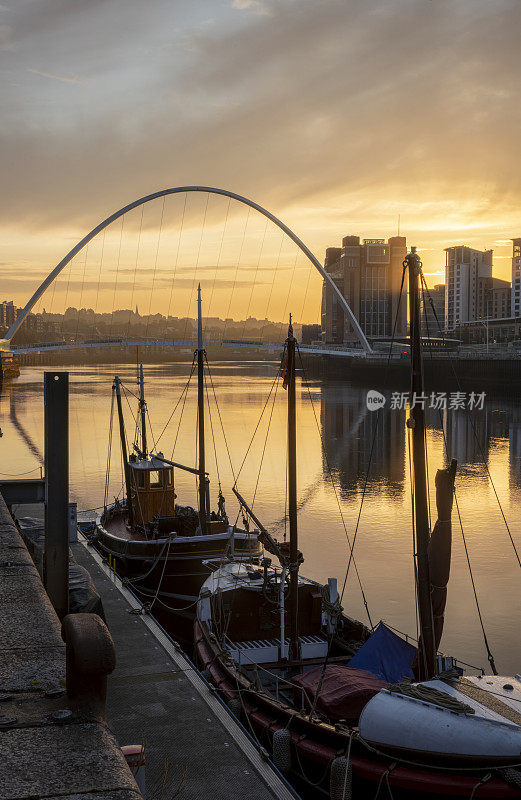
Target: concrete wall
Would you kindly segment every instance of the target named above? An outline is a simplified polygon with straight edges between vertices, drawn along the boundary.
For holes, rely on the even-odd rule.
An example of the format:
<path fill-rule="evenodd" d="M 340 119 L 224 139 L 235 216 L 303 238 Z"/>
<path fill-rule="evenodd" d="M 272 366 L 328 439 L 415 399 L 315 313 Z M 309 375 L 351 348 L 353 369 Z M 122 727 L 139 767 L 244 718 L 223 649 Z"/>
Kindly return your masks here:
<path fill-rule="evenodd" d="M 0 494 L 0 731 L 1 759 L 0 800 L 21 800 L 25 798 L 53 800 L 58 797 L 65 800 L 143 800 L 115 739 L 105 726 L 87 713 L 81 713 L 70 704 L 65 689 L 65 647 L 61 637 L 61 626 L 46 594 L 39 575 Z"/>

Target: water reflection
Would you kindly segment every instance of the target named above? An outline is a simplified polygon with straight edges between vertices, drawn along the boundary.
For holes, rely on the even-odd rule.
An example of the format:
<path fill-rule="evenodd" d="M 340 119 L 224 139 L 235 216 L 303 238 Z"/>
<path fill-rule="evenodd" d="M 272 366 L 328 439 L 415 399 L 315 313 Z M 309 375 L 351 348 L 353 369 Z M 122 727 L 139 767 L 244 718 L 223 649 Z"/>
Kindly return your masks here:
<path fill-rule="evenodd" d="M 345 495 L 363 490 L 368 466 L 371 460 L 370 482 L 377 485 L 380 492 L 391 499 L 401 497 L 404 491 L 405 467 L 405 410 L 390 410 L 387 404 L 379 413 L 368 410 L 366 402 L 366 390 L 334 383 L 325 383 L 321 388 L 321 419 L 325 456 L 325 471 L 328 466 L 337 473 L 342 491 Z"/>
<path fill-rule="evenodd" d="M 521 613 L 518 567 L 491 484 L 491 475 L 516 544 L 521 542 L 521 410 L 516 403 L 487 398 L 484 409 L 468 415 L 465 411 L 427 412 L 431 498 L 436 468 L 445 463 L 444 430 L 450 456 L 458 460 L 457 484 L 459 504 L 487 631 L 500 671 L 513 674 L 521 670 L 521 646 L 517 635 Z M 333 381 L 316 381 L 298 391 L 298 435 L 299 535 L 305 558 L 304 572 L 321 581 L 332 575 L 343 583 L 348 550 L 337 503 L 337 494 L 349 536 L 356 527 L 377 415 L 366 408 L 366 388 Z M 399 629 L 415 632 L 408 441 L 404 410 L 391 410 L 387 403 L 379 420 L 355 555 L 374 619 L 385 618 Z M 100 506 L 103 501 L 112 379 L 116 370 L 131 391 L 135 391 L 135 368 L 131 365 L 70 368 L 70 494 L 82 509 Z M 218 421 L 214 416 L 219 474 L 231 518 L 236 512 L 231 488 L 276 373 L 276 363 L 257 365 L 213 364 L 212 373 L 234 469 L 233 475 Z M 39 474 L 43 444 L 43 368 L 25 368 L 17 381 L 4 384 L 0 405 L 2 477 Z M 280 389 L 271 419 L 271 433 L 265 448 L 267 413 L 241 472 L 237 487 L 250 502 L 255 495 L 255 511 L 264 523 L 283 535 L 286 505 L 286 394 Z M 455 520 L 453 556 L 443 647 L 471 663 L 486 663 L 460 532 Z M 187 379 L 190 364 L 148 365 L 145 374 L 150 414 L 156 436 L 163 429 Z M 176 448 L 177 460 L 195 464 L 196 391 L 188 395 Z M 349 580 L 343 604 L 351 615 L 365 620 L 358 584 Z M 196 487 L 192 476 L 176 471 L 176 493 L 188 505 L 196 502 Z M 121 467 L 119 454 L 114 446 L 109 498 L 121 492 Z M 209 442 L 208 464 L 213 502 L 219 485 L 213 447 Z M 178 420 L 177 415 L 161 440 L 160 447 L 170 457 Z M 125 410 L 130 438 L 133 432 L 134 399 L 131 394 Z M 331 467 L 336 493 L 328 479 Z"/>

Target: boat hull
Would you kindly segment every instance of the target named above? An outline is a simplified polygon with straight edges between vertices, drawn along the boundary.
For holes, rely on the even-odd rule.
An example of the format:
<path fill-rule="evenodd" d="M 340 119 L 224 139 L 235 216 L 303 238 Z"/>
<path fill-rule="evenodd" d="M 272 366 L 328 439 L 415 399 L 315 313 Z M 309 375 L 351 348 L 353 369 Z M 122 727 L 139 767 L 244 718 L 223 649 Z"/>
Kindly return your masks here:
<path fill-rule="evenodd" d="M 291 736 L 291 775 L 297 785 L 306 785 L 320 781 L 324 790 L 329 791 L 331 764 L 337 756 L 347 752 L 351 737 L 350 758 L 353 770 L 353 796 L 373 796 L 382 782 L 389 783 L 393 797 L 409 798 L 418 797 L 422 794 L 433 797 L 469 798 L 473 790 L 490 770 L 488 763 L 467 761 L 461 772 L 457 772 L 456 765 L 429 763 L 405 764 L 406 753 L 388 755 L 367 745 L 346 726 L 334 726 L 310 720 L 308 716 L 256 689 L 225 655 L 205 622 L 196 619 L 194 626 L 194 647 L 196 660 L 208 679 L 217 689 L 225 702 L 235 704 L 240 701 L 241 716 L 245 718 L 249 728 L 264 747 L 273 753 L 273 737 L 276 730 L 288 729 Z M 519 791 L 505 782 L 498 774 L 494 774 L 475 793 L 475 798 L 519 798 Z M 419 763 L 422 756 L 417 754 Z"/>
<path fill-rule="evenodd" d="M 248 560 L 260 554 L 261 549 L 255 534 L 235 533 L 232 538 L 229 533 L 215 534 L 204 536 L 181 536 L 172 538 L 138 539 L 116 534 L 124 528 L 124 513 L 120 515 L 112 515 L 111 521 L 105 525 L 98 518 L 95 536 L 97 546 L 108 559 L 110 564 L 142 601 L 145 607 L 153 606 L 153 612 L 168 629 L 172 631 L 172 616 L 189 620 L 187 634 L 190 639 L 199 591 L 212 570 L 211 560 L 216 565 L 231 554 L 236 558 Z"/>

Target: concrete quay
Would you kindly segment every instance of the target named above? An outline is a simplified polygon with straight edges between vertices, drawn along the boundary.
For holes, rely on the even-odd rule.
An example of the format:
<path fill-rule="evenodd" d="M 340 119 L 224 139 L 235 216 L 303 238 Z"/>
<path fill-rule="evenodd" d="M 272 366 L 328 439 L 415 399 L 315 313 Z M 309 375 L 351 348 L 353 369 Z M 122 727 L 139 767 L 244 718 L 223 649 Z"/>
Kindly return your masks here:
<path fill-rule="evenodd" d="M 2 757 L 0 788 L 0 800 L 35 800 L 39 798 L 67 800 L 141 800 L 141 795 L 114 735 L 97 716 L 79 708 L 66 693 L 66 648 L 61 635 L 61 626 L 42 584 L 41 579 L 0 494 L 0 742 Z"/>
<path fill-rule="evenodd" d="M 219 701 L 181 650 L 164 632 L 151 616 L 138 613 L 142 606 L 125 587 L 100 556 L 80 534 L 78 542 L 69 544 L 76 562 L 87 569 L 102 599 L 106 621 L 116 647 L 116 668 L 108 678 L 106 713 L 109 735 L 113 746 L 144 743 L 146 750 L 146 797 L 152 800 L 199 800 L 208 796 L 215 800 L 228 800 L 245 795 L 251 800 L 291 800 L 296 795 L 265 760 L 253 743 Z M 15 517 L 34 520 L 36 527 L 43 522 L 43 505 L 18 505 Z M 96 794 L 86 800 L 134 800 L 142 795 L 123 795 L 112 789 L 109 794 Z M 60 638 L 56 645 L 59 651 L 58 662 L 61 667 L 60 680 L 64 679 L 64 645 Z M 10 672 L 26 669 L 23 653 Z M 0 800 L 8 800 L 29 795 L 3 795 L 0 789 Z M 30 559 L 15 528 L 19 544 Z M 65 735 L 62 748 L 69 747 Z M 49 616 L 54 619 L 54 610 L 48 609 Z M 46 752 L 47 762 L 54 760 Z M 61 796 L 58 791 L 48 797 Z M 83 800 L 81 794 L 73 800 Z"/>

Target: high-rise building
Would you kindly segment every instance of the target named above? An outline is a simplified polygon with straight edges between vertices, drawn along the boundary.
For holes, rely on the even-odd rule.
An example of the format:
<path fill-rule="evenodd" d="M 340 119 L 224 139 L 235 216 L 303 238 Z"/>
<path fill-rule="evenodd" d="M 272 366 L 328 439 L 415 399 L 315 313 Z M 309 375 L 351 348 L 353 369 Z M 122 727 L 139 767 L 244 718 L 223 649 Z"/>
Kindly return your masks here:
<path fill-rule="evenodd" d="M 422 336 L 432 338 L 440 338 L 443 334 L 445 323 L 445 284 L 438 284 L 428 290 L 428 294 L 421 293 L 421 326 Z"/>
<path fill-rule="evenodd" d="M 454 330 L 459 324 L 478 319 L 478 297 L 479 287 L 478 282 L 480 278 L 492 278 L 492 250 L 479 251 L 466 246 L 453 246 L 446 249 L 446 271 L 445 326 L 446 330 Z"/>
<path fill-rule="evenodd" d="M 403 270 L 403 261 L 407 253 L 405 237 L 390 237 L 387 243 L 384 239 L 364 239 L 361 244 L 359 236 L 348 236 L 343 239 L 341 248 L 327 248 L 324 268 L 334 281 L 353 312 L 366 336 L 370 339 L 391 338 L 396 319 L 395 338 L 404 337 L 407 332 L 407 295 L 405 282 L 402 299 L 399 304 L 400 288 Z M 355 343 L 358 337 L 330 285 L 324 281 L 322 304 L 322 334 L 327 343 Z"/>
<path fill-rule="evenodd" d="M 0 326 L 4 328 L 9 328 L 14 322 L 16 318 L 16 314 L 17 310 L 12 300 L 10 301 L 4 300 L 0 305 Z"/>
<path fill-rule="evenodd" d="M 521 316 L 521 305 L 520 301 L 521 293 L 521 238 L 513 238 L 512 271 L 511 307 L 511 317 L 517 317 Z"/>
<path fill-rule="evenodd" d="M 478 278 L 478 292 L 477 319 L 502 319 L 510 317 L 511 303 L 511 284 L 507 281 L 491 277 L 489 278 Z"/>

